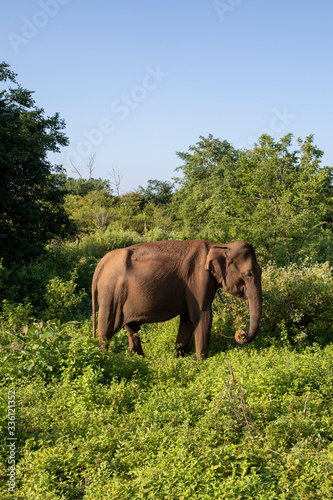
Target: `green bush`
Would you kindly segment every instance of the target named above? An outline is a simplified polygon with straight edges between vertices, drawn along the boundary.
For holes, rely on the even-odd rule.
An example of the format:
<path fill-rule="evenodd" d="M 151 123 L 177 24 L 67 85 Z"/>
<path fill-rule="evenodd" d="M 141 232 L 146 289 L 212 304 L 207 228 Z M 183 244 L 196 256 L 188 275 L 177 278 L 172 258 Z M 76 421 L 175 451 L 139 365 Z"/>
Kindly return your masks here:
<path fill-rule="evenodd" d="M 81 325 L 44 326 L 40 334 L 47 334 L 52 342 L 29 331 L 26 339 L 32 351 L 34 339 L 40 347 L 35 349 L 37 357 L 47 357 L 44 351 L 50 343 L 49 358 L 53 366 L 53 378 L 40 378 L 48 370 L 40 363 L 37 371 L 8 381 L 0 389 L 2 404 L 0 408 L 0 497 L 9 500 L 6 472 L 7 400 L 8 387 L 14 387 L 18 422 L 16 453 L 16 498 L 21 499 L 108 500 L 140 498 L 173 499 L 283 499 L 331 498 L 333 447 L 333 430 L 331 414 L 333 376 L 332 372 L 333 346 L 306 348 L 301 352 L 274 347 L 257 350 L 253 347 L 230 349 L 227 354 L 216 354 L 200 364 L 193 357 L 177 358 L 161 343 L 174 335 L 174 324 L 168 322 L 160 329 L 155 325 L 148 325 L 144 333 L 146 359 L 123 352 L 104 352 L 99 350 L 89 338 L 91 323 Z M 7 372 L 10 364 L 12 373 L 22 365 L 22 358 L 13 358 L 0 365 L 1 376 Z M 60 355 L 51 336 L 52 327 L 59 341 Z"/>
<path fill-rule="evenodd" d="M 263 313 L 260 330 L 256 341 L 257 345 L 271 345 L 277 342 L 288 343 L 295 345 L 300 345 L 318 342 L 325 345 L 333 340 L 333 282 L 332 269 L 327 262 L 323 264 L 304 265 L 300 268 L 293 264 L 285 268 L 281 268 L 271 265 L 263 268 L 262 282 L 263 294 Z M 238 329 L 247 329 L 249 322 L 249 314 L 243 301 L 219 291 L 215 303 L 217 324 L 223 334 L 231 338 Z"/>
<path fill-rule="evenodd" d="M 66 344 L 69 340 L 69 323 L 62 326 L 53 323 L 33 322 L 23 328 L 23 333 L 13 329 L 3 331 L 1 337 L 11 341 L 12 343 L 3 348 L 3 371 L 1 375 L 0 383 L 6 385 L 13 384 L 22 380 L 30 380 L 36 378 L 46 380 L 50 380 L 60 372 L 65 355 L 67 351 Z"/>
<path fill-rule="evenodd" d="M 80 323 L 73 321 L 62 324 L 58 321 L 31 322 L 20 331 L 14 329 L 0 330 L 0 354 L 1 358 L 0 377 L 0 386 L 7 386 L 17 383 L 26 383 L 37 379 L 42 380 L 46 383 L 55 383 L 66 380 L 70 383 L 91 369 L 100 383 L 108 383 L 114 379 L 123 380 L 133 378 L 140 368 L 139 378 L 148 374 L 145 365 L 145 359 L 137 356 L 131 356 L 127 348 L 127 336 L 124 330 L 115 336 L 112 341 L 109 352 L 96 347 L 98 340 L 92 338 L 92 326 L 91 321 Z"/>
<path fill-rule="evenodd" d="M 76 281 L 78 274 L 77 269 L 73 269 L 70 279 L 66 281 L 58 277 L 52 278 L 46 286 L 46 291 L 44 297 L 47 305 L 47 309 L 45 315 L 48 319 L 58 319 L 62 321 L 70 316 L 78 307 L 87 293 L 84 290 L 76 291 L 77 285 Z"/>
<path fill-rule="evenodd" d="M 279 339 L 295 344 L 318 342 L 326 344 L 332 340 L 333 328 L 333 282 L 332 269 L 327 262 L 323 264 L 314 264 L 310 266 L 304 265 L 299 269 L 295 264 L 285 268 L 278 268 L 274 266 L 264 268 L 263 279 L 264 299 L 263 306 L 262 335 Z"/>
<path fill-rule="evenodd" d="M 32 315 L 33 306 L 29 302 L 25 301 L 24 303 L 14 303 L 6 299 L 2 300 L 2 310 L 0 314 L 0 321 L 3 327 L 11 329 L 13 328 L 20 329 L 28 323 L 30 318 Z"/>

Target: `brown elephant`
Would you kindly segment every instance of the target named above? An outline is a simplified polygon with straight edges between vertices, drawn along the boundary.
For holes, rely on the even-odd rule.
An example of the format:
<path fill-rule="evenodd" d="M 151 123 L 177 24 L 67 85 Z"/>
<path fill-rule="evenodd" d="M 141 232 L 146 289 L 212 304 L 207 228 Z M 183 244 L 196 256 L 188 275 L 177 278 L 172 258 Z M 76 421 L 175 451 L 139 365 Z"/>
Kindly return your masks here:
<path fill-rule="evenodd" d="M 96 295 L 98 295 L 99 312 L 98 319 L 99 347 L 106 347 L 113 335 L 123 327 L 127 330 L 130 350 L 143 355 L 140 338 L 136 335 L 143 323 L 162 322 L 180 315 L 180 323 L 176 343 L 183 356 L 194 332 L 197 359 L 206 358 L 208 354 L 212 316 L 212 303 L 217 289 L 222 286 L 225 291 L 235 296 L 245 299 L 250 312 L 250 325 L 248 335 L 243 331 L 235 336 L 237 343 L 244 344 L 253 341 L 258 331 L 262 310 L 261 271 L 251 244 L 244 241 L 233 242 L 228 244 L 218 244 L 205 240 L 192 241 L 162 241 L 135 244 L 126 248 L 114 250 L 105 255 L 97 265 L 92 282 L 93 333 L 96 338 Z"/>

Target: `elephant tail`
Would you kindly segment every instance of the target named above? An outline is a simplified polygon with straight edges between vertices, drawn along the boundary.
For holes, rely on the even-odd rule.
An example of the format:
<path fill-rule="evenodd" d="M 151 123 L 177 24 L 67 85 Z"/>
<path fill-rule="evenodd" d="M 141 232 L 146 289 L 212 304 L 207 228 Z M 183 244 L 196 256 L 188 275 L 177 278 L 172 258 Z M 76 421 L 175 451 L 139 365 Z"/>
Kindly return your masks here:
<path fill-rule="evenodd" d="M 93 338 L 96 338 L 96 309 L 97 289 L 95 277 L 95 275 L 92 282 L 92 310 L 93 330 Z"/>

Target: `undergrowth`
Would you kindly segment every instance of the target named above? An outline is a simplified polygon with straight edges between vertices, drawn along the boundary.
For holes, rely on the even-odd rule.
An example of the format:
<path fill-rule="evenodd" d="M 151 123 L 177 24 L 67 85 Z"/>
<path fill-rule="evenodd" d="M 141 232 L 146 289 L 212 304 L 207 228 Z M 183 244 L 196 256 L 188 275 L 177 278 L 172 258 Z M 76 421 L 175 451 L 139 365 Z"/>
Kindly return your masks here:
<path fill-rule="evenodd" d="M 46 258 L 10 272 L 0 265 L 0 393 L 0 498 L 21 500 L 216 499 L 300 500 L 332 498 L 333 464 L 333 354 L 332 335 L 333 285 L 332 270 L 328 264 L 305 264 L 281 268 L 271 265 L 263 269 L 263 314 L 260 331 L 254 343 L 241 348 L 234 340 L 235 331 L 248 328 L 249 318 L 245 303 L 219 291 L 213 305 L 213 320 L 209 358 L 203 362 L 196 361 L 193 338 L 186 358 L 176 358 L 175 342 L 179 319 L 160 324 L 143 325 L 140 334 L 145 358 L 129 354 L 126 331 L 120 331 L 111 339 L 109 351 L 100 350 L 92 336 L 90 293 L 91 276 L 98 260 L 107 250 L 144 240 L 138 233 L 118 233 L 84 239 L 79 243 L 52 245 Z M 15 473 L 15 495 L 9 490 L 12 467 Z M 14 430 L 15 439 L 14 451 L 10 433 Z M 14 466 L 10 462 L 14 453 Z"/>
<path fill-rule="evenodd" d="M 0 496 L 4 499 L 12 498 L 7 484 L 8 463 L 8 390 L 15 391 L 16 415 L 16 499 L 86 499 L 220 499 L 291 499 L 330 498 L 333 481 L 333 425 L 332 421 L 333 347 L 314 344 L 299 351 L 287 346 L 262 347 L 254 345 L 239 347 L 231 344 L 222 351 L 216 322 L 212 342 L 215 350 L 205 362 L 196 362 L 193 349 L 186 358 L 177 358 L 174 347 L 177 325 L 177 319 L 164 324 L 144 326 L 141 333 L 146 358 L 128 354 L 126 333 L 122 331 L 115 335 L 108 352 L 99 350 L 91 336 L 91 321 L 62 324 L 54 322 L 29 324 L 22 332 L 2 329 L 0 338 L 2 363 L 0 368 L 1 394 L 1 471 Z"/>

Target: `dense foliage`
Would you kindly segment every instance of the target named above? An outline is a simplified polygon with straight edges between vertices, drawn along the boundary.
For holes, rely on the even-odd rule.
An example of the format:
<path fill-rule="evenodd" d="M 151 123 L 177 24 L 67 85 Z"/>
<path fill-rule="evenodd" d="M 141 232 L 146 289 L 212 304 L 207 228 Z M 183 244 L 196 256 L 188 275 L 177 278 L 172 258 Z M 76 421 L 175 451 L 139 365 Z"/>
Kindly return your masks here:
<path fill-rule="evenodd" d="M 5 86 L 5 89 L 0 91 L 0 160 L 1 172 L 0 195 L 0 255 L 8 265 L 28 260 L 42 252 L 45 244 L 56 236 L 66 236 L 72 229 L 63 205 L 64 193 L 59 182 L 59 177 L 51 174 L 56 171 L 60 171 L 62 167 L 52 166 L 47 159 L 48 152 L 58 152 L 60 146 L 67 145 L 67 137 L 63 134 L 64 123 L 57 114 L 51 117 L 44 118 L 44 110 L 36 106 L 31 93 L 16 83 L 16 75 L 11 71 L 6 63 L 0 63 L 0 80 Z M 6 88 L 8 79 L 15 87 Z"/>
<path fill-rule="evenodd" d="M 11 332 L 7 338 L 2 335 L 2 344 L 10 339 L 27 344 L 24 351 L 7 349 L 1 368 L 2 400 L 6 403 L 8 388 L 15 388 L 18 427 L 16 493 L 18 499 L 126 499 L 139 498 L 162 499 L 168 498 L 227 499 L 286 499 L 331 498 L 333 448 L 332 406 L 333 362 L 332 345 L 322 349 L 316 346 L 297 352 L 284 347 L 259 350 L 254 347 L 216 351 L 206 362 L 198 363 L 193 356 L 177 360 L 173 349 L 175 321 L 169 324 L 145 327 L 142 333 L 146 357 L 130 356 L 125 349 L 127 341 L 123 333 L 116 335 L 109 353 L 99 351 L 91 338 L 91 324 L 57 326 L 52 324 L 31 326 L 21 340 Z M 2 404 L 0 420 L 4 438 L 0 449 L 3 479 L 0 485 L 1 498 L 9 499 L 5 465 L 8 452 L 5 441 L 7 430 L 7 407 Z"/>
<path fill-rule="evenodd" d="M 0 362 L 0 498 L 21 500 L 170 499 L 332 499 L 333 475 L 332 385 L 333 381 L 333 240 L 332 236 L 333 206 L 332 168 L 321 165 L 322 152 L 315 146 L 312 135 L 298 142 L 298 149 L 292 151 L 292 136 L 288 134 L 277 142 L 265 134 L 252 149 L 239 151 L 226 141 L 204 136 L 186 152 L 179 153 L 181 178 L 174 179 L 175 183 L 152 179 L 131 193 L 113 192 L 111 180 L 69 178 L 60 168 L 49 164 L 45 156 L 67 142 L 59 115 L 47 119 L 33 101 L 30 93 L 16 84 L 15 76 L 4 62 L 0 67 L 0 79 L 18 86 L 0 92 L 0 162 L 4 180 L 0 187 Z M 146 358 L 128 354 L 126 331 L 115 334 L 108 352 L 100 351 L 92 337 L 90 288 L 93 273 L 99 259 L 108 251 L 147 240 L 203 238 L 223 242 L 246 238 L 254 245 L 263 271 L 263 314 L 260 333 L 253 344 L 240 348 L 233 336 L 250 320 L 244 302 L 219 291 L 214 302 L 210 357 L 202 363 L 195 360 L 193 340 L 188 357 L 177 359 L 174 344 L 179 320 L 143 326 L 140 334 Z M 9 490 L 9 431 L 15 423 L 15 497 Z"/>
<path fill-rule="evenodd" d="M 221 241 L 226 241 L 244 239 L 252 242 L 261 256 L 266 260 L 272 260 L 282 265 L 301 260 L 310 255 L 314 259 L 325 260 L 332 257 L 333 189 L 332 181 L 333 168 L 321 166 L 320 159 L 323 153 L 313 144 L 313 136 L 309 136 L 303 141 L 299 139 L 299 149 L 291 152 L 292 135 L 288 134 L 277 142 L 267 135 L 261 136 L 258 144 L 251 150 L 240 151 L 235 149 L 226 141 L 221 141 L 210 136 L 207 138 L 201 137 L 199 143 L 189 148 L 189 153 L 177 153 L 184 163 L 180 169 L 184 176 L 179 180 L 180 187 L 175 195 L 175 208 L 180 219 L 192 232 L 213 235 Z"/>

